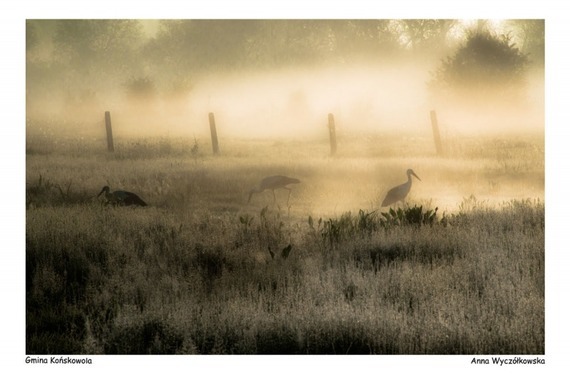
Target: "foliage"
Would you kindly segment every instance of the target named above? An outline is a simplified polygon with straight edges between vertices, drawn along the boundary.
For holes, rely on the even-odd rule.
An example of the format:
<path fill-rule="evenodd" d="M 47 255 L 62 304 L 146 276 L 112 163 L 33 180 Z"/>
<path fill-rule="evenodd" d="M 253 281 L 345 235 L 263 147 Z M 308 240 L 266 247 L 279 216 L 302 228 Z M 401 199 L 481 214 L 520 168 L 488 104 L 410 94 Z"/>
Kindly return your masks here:
<path fill-rule="evenodd" d="M 350 72 L 354 66 L 364 66 L 379 74 L 378 81 L 385 74 L 389 75 L 392 63 L 415 73 L 420 67 L 406 64 L 420 57 L 422 62 L 429 63 L 450 51 L 448 43 L 455 20 L 162 20 L 158 34 L 151 37 L 144 33 L 143 20 L 28 20 L 27 24 L 26 99 L 28 117 L 37 118 L 61 114 L 66 120 L 94 123 L 109 105 L 127 116 L 123 119 L 128 126 L 115 132 L 138 130 L 148 131 L 199 128 L 197 113 L 203 105 L 198 97 L 188 97 L 197 91 L 201 93 L 209 81 L 221 73 L 226 80 L 212 86 L 226 86 L 254 72 L 265 78 L 263 72 L 278 70 L 281 75 L 298 74 L 297 68 L 335 67 Z M 353 108 L 352 113 L 369 121 L 374 117 L 376 101 L 365 96 L 355 103 L 370 115 Z M 302 116 L 313 118 L 311 104 L 301 103 Z M 278 111 L 288 113 L 298 105 L 292 95 L 290 104 Z M 93 133 L 98 129 L 92 124 L 87 130 Z M 532 54 L 538 57 L 540 49 L 536 46 Z M 529 38 L 528 43 L 538 44 L 540 37 L 536 37 L 534 42 Z M 518 34 L 522 30 L 533 30 L 512 27 Z M 294 88 L 290 91 L 314 91 Z M 511 93 L 500 95 L 507 99 Z M 142 104 L 132 100 L 149 101 Z M 288 124 L 284 118 L 279 123 Z"/>
<path fill-rule="evenodd" d="M 373 234 L 381 229 L 388 229 L 397 226 L 412 226 L 433 225 L 440 222 L 437 217 L 437 213 L 438 207 L 434 210 L 429 210 L 423 211 L 423 206 L 408 207 L 395 209 L 390 208 L 388 212 L 383 212 L 359 210 L 358 214 L 353 216 L 351 212 L 344 213 L 338 218 L 319 219 L 316 227 L 313 217 L 309 215 L 308 223 L 312 236 L 320 236 L 324 247 L 334 248 L 340 243 L 355 238 L 362 238 Z"/>
<path fill-rule="evenodd" d="M 530 62 L 538 67 L 544 67 L 545 51 L 545 19 L 518 19 L 507 21 L 507 25 L 512 28 L 513 32 L 518 38 L 520 48 L 523 53 L 528 55 Z"/>
<path fill-rule="evenodd" d="M 431 85 L 436 91 L 442 91 L 452 96 L 457 95 L 480 98 L 504 99 L 506 95 L 510 97 L 519 96 L 524 84 L 524 75 L 529 59 L 512 43 L 510 35 L 493 36 L 488 32 L 479 32 L 468 35 L 466 42 L 450 57 L 444 60 L 434 75 Z"/>
<path fill-rule="evenodd" d="M 390 208 L 390 211 L 381 213 L 384 218 L 382 222 L 382 226 L 407 225 L 414 225 L 418 226 L 425 225 L 432 225 L 438 222 L 437 215 L 438 208 L 436 206 L 435 210 L 429 210 L 423 211 L 423 206 L 415 206 L 395 209 Z"/>
<path fill-rule="evenodd" d="M 156 90 L 171 95 L 188 93 L 196 81 L 206 72 L 245 69 L 274 68 L 307 64 L 338 62 L 344 64 L 358 62 L 364 58 L 403 57 L 410 53 L 419 53 L 428 58 L 438 58 L 449 49 L 448 38 L 457 20 L 424 20 L 161 20 L 158 34 L 149 39 L 145 34 L 140 20 L 30 20 L 26 21 L 27 39 L 27 93 L 34 96 L 53 97 L 55 91 L 64 93 L 68 98 L 74 99 L 84 92 L 96 94 L 100 99 L 107 98 L 109 87 L 124 82 L 126 78 L 143 78 L 151 73 Z M 474 34 L 454 57 L 447 60 L 437 74 L 436 83 L 454 87 L 458 85 L 457 76 L 467 75 L 460 72 L 461 64 L 480 67 L 482 63 L 498 58 L 497 64 L 487 65 L 484 71 L 491 72 L 502 62 L 506 63 L 505 70 L 499 70 L 502 76 L 509 68 L 517 71 L 523 66 L 522 55 L 514 55 L 511 62 L 506 62 L 512 48 L 509 37 L 504 37 L 494 49 L 496 54 L 485 48 L 492 40 L 486 42 Z M 522 42 L 523 52 L 531 54 L 532 60 L 540 64 L 544 58 L 544 23 L 539 20 L 516 20 L 509 23 L 509 30 L 516 34 Z M 479 51 L 482 45 L 484 51 L 480 54 L 466 56 L 460 51 Z M 469 72 L 473 84 L 483 76 Z M 519 77 L 518 71 L 512 78 Z"/>
<path fill-rule="evenodd" d="M 49 204 L 55 205 L 72 204 L 87 204 L 93 197 L 82 190 L 78 190 L 73 185 L 72 179 L 63 185 L 51 182 L 50 178 L 45 178 L 40 174 L 37 182 L 29 184 L 26 189 L 26 207 L 34 207 Z"/>
<path fill-rule="evenodd" d="M 403 20 L 399 20 L 398 25 L 402 32 L 402 35 L 405 36 L 406 46 L 415 50 L 415 51 L 425 53 L 429 50 L 443 50 L 446 46 L 446 39 L 450 30 L 457 22 L 457 20 L 447 19 L 405 19 Z"/>
<path fill-rule="evenodd" d="M 371 54 L 376 55 L 382 50 L 389 51 L 397 48 L 397 38 L 388 30 L 389 20 L 299 20 L 168 20 L 161 23 L 162 28 L 155 40 L 149 42 L 144 48 L 145 54 L 153 65 L 171 65 L 178 69 L 199 71 L 217 69 L 235 69 L 241 67 L 262 67 L 317 62 L 332 58 L 349 60 L 355 55 Z"/>
<path fill-rule="evenodd" d="M 69 62 L 73 67 L 86 72 L 90 69 L 100 68 L 115 68 L 115 70 L 123 70 L 124 66 L 132 61 L 134 50 L 140 43 L 142 36 L 142 29 L 137 20 L 59 20 L 53 39 L 59 59 L 65 62 Z"/>

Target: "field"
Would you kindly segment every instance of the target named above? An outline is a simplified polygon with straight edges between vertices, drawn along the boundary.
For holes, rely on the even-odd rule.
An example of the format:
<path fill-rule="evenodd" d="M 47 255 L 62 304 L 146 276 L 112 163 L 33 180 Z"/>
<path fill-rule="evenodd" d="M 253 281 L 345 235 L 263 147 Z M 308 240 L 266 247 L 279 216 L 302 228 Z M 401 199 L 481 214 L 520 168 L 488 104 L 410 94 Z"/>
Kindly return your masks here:
<path fill-rule="evenodd" d="M 260 140 L 220 139 L 221 154 L 213 156 L 208 138 L 123 138 L 116 141 L 115 153 L 107 153 L 101 137 L 54 138 L 29 127 L 26 148 L 26 352 L 34 354 L 545 354 L 544 288 L 544 140 L 542 135 L 464 136 L 446 140 L 447 157 L 436 158 L 430 136 L 378 134 L 340 135 L 338 154 L 331 158 L 327 140 Z M 136 192 L 150 207 L 108 207 L 96 196 L 104 185 Z M 254 195 L 248 205 L 249 192 L 265 175 L 282 174 L 302 180 L 293 186 L 288 204 L 286 190 L 276 190 L 276 203 L 270 191 Z M 406 204 L 379 209 L 388 188 L 404 182 L 407 168 L 413 168 L 422 180 L 414 182 Z"/>

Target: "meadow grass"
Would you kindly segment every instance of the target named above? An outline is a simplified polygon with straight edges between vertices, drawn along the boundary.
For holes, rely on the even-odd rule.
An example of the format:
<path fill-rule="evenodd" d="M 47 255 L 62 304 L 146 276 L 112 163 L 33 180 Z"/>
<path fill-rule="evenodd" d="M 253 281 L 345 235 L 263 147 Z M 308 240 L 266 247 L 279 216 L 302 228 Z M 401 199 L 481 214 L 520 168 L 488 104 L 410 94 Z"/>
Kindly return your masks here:
<path fill-rule="evenodd" d="M 463 147 L 461 154 L 445 159 L 432 158 L 422 141 L 401 139 L 402 150 L 386 151 L 378 140 L 360 148 L 348 144 L 337 158 L 328 157 L 326 144 L 229 141 L 219 157 L 212 157 L 204 143 L 192 152 L 193 140 L 129 140 L 114 155 L 98 151 L 92 144 L 73 140 L 44 151 L 28 136 L 26 203 L 26 352 L 34 354 L 544 354 L 544 160 L 541 140 L 482 140 Z M 403 182 L 408 165 L 423 178 L 414 184 L 409 204 L 391 211 L 377 209 L 381 196 L 390 185 Z M 247 193 L 264 175 L 284 174 L 300 178 L 302 184 L 294 185 L 290 203 L 286 205 L 287 192 L 277 190 L 277 204 L 270 193 L 257 194 L 247 205 Z M 134 191 L 152 206 L 145 208 L 104 207 L 95 197 L 103 185 Z M 292 244 L 287 258 L 282 249 Z M 299 149 L 292 156 L 291 145 Z"/>

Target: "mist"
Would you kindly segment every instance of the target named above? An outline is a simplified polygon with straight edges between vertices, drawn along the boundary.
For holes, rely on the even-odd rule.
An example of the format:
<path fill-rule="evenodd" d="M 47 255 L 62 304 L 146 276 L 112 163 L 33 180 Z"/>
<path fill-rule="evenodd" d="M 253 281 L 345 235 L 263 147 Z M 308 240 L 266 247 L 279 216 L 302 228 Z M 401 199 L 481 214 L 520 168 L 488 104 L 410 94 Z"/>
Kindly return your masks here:
<path fill-rule="evenodd" d="M 544 355 L 544 223 L 545 171 L 544 110 L 544 20 L 415 20 L 69 20 L 27 20 L 26 31 L 26 239 L 26 355 L 285 354 L 471 355 Z"/>
<path fill-rule="evenodd" d="M 425 84 L 428 78 L 429 67 L 393 64 L 375 65 L 362 63 L 357 65 L 314 67 L 209 75 L 196 83 L 190 94 L 175 97 L 159 95 L 143 99 L 126 99 L 120 88 L 105 90 L 105 99 L 95 99 L 75 107 L 62 97 L 35 100 L 29 107 L 28 117 L 34 119 L 38 115 L 76 121 L 78 125 L 93 123 L 101 119 L 104 111 L 111 111 L 114 119 L 121 120 L 116 125 L 117 133 L 137 137 L 151 136 L 164 134 L 205 136 L 208 132 L 208 113 L 213 112 L 219 122 L 219 129 L 226 137 L 255 138 L 313 138 L 326 135 L 327 113 L 333 113 L 339 129 L 357 133 L 430 133 L 429 112 L 437 109 L 447 133 L 458 134 L 537 132 L 543 132 L 544 99 L 539 78 L 531 78 L 528 93 L 528 101 L 515 108 L 510 100 L 495 101 L 492 107 L 471 105 L 468 99 L 456 99 L 437 104 L 431 100 Z M 83 128 L 81 133 L 97 131 Z"/>
<path fill-rule="evenodd" d="M 119 157 L 157 159 L 154 174 L 144 173 L 149 178 L 179 177 L 172 160 L 163 163 L 165 153 L 191 160 L 186 169 L 198 176 L 205 172 L 228 177 L 241 172 L 248 173 L 240 191 L 245 194 L 264 175 L 287 174 L 305 179 L 298 188 L 301 214 L 326 213 L 378 207 L 389 187 L 405 182 L 405 171 L 412 167 L 422 179 L 411 199 L 454 211 L 469 197 L 496 204 L 516 198 L 544 198 L 544 22 L 540 20 L 503 20 L 499 22 L 447 20 L 161 20 L 140 22 L 136 20 L 29 20 L 28 24 L 27 69 L 27 150 L 32 152 L 62 149 L 54 146 L 67 139 L 79 139 L 81 155 L 93 148 L 85 143 L 104 148 L 106 136 L 104 113 L 109 110 Z M 208 160 L 211 149 L 209 114 L 214 116 L 225 164 Z M 333 165 L 329 148 L 328 114 L 334 117 L 338 147 Z M 444 153 L 436 153 L 430 112 L 436 112 Z M 32 162 L 28 166 L 30 181 L 38 177 Z M 163 196 L 163 179 L 156 196 Z M 197 161 L 202 163 L 201 171 L 195 172 Z M 100 190 L 100 177 L 92 191 Z M 235 209 L 234 204 L 214 207 Z"/>
<path fill-rule="evenodd" d="M 208 113 L 214 112 L 222 136 L 234 138 L 287 138 L 300 139 L 326 137 L 326 120 L 329 113 L 334 114 L 340 133 L 409 133 L 417 135 L 429 134 L 429 111 L 437 110 L 444 134 L 451 136 L 469 134 L 535 132 L 542 133 L 544 121 L 543 57 L 530 50 L 524 54 L 534 54 L 532 64 L 521 77 L 523 81 L 516 98 L 491 89 L 493 96 L 475 96 L 468 92 L 436 97 L 429 85 L 444 60 L 449 58 L 474 27 L 483 28 L 497 36 L 513 23 L 509 32 L 520 30 L 514 22 L 464 23 L 457 20 L 348 20 L 251 20 L 147 21 L 29 20 L 28 25 L 27 120 L 54 120 L 52 134 L 59 128 L 77 128 L 77 133 L 97 134 L 104 111 L 112 112 L 116 133 L 132 137 L 157 136 L 208 136 Z M 534 46 L 528 42 L 538 37 L 516 34 L 518 41 L 526 41 L 527 50 Z"/>

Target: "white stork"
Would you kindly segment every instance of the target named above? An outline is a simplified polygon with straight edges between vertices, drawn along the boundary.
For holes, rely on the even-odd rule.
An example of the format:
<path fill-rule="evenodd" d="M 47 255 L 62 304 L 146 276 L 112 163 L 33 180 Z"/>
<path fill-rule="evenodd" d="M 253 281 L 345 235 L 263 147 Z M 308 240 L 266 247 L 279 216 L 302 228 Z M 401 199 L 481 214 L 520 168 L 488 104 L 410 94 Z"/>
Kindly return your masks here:
<path fill-rule="evenodd" d="M 277 175 L 263 178 L 260 183 L 250 191 L 249 195 L 248 202 L 249 203 L 254 193 L 258 193 L 262 192 L 266 190 L 270 190 L 273 192 L 274 202 L 276 202 L 275 189 L 283 188 L 289 191 L 287 203 L 289 202 L 290 192 L 291 194 L 291 189 L 287 187 L 287 185 L 300 183 L 300 180 L 293 178 L 281 175 Z"/>
<path fill-rule="evenodd" d="M 404 200 L 408 194 L 411 188 L 412 182 L 412 175 L 421 181 L 421 180 L 412 169 L 408 169 L 407 172 L 408 181 L 389 190 L 380 207 L 385 207 L 397 202 L 404 202 Z"/>
<path fill-rule="evenodd" d="M 108 205 L 109 204 L 119 206 L 127 206 L 134 205 L 143 206 L 147 206 L 147 203 L 142 200 L 139 196 L 131 192 L 126 191 L 122 190 L 117 190 L 111 193 L 109 186 L 104 186 L 100 193 L 96 196 L 99 197 L 103 192 Z"/>

